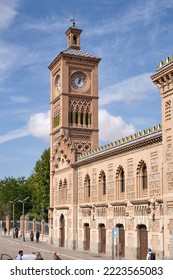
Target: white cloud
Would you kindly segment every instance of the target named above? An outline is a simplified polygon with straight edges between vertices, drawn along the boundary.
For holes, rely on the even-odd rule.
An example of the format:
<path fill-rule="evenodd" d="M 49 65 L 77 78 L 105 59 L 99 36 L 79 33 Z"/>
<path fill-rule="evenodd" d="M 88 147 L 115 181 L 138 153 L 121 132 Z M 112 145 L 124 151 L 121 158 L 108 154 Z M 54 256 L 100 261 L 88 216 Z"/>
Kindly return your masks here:
<path fill-rule="evenodd" d="M 22 127 L 18 129 L 12 130 L 5 134 L 1 136 L 0 137 L 0 144 L 4 143 L 11 140 L 15 140 L 17 138 L 21 138 L 27 136 L 32 135 L 33 137 L 40 138 L 47 141 L 50 137 L 50 111 L 49 111 L 45 113 L 38 113 L 34 115 L 32 115 L 29 119 L 27 127 Z"/>
<path fill-rule="evenodd" d="M 40 138 L 44 140 L 49 141 L 50 137 L 50 111 L 49 111 L 45 113 L 38 113 L 30 117 L 28 123 L 27 128 L 23 127 L 15 130 L 9 131 L 7 134 L 0 136 L 0 144 L 8 141 L 27 136 L 32 135 L 33 137 Z M 133 125 L 131 124 L 127 124 L 122 118 L 118 116 L 114 116 L 110 114 L 105 110 L 99 110 L 99 130 L 100 128 L 99 135 L 100 141 L 109 142 L 114 141 L 116 140 L 134 133 L 135 129 Z"/>
<path fill-rule="evenodd" d="M 99 110 L 99 125 L 100 131 L 99 133 L 100 141 L 106 141 L 108 142 L 116 140 L 134 133 L 135 129 L 133 125 L 131 124 L 127 124 L 121 117 L 117 116 L 116 117 L 110 114 L 105 110 Z M 28 124 L 28 130 L 31 135 L 38 138 L 42 138 L 44 140 L 49 140 L 50 138 L 50 111 L 49 111 L 45 113 L 38 113 L 30 117 Z"/>
<path fill-rule="evenodd" d="M 110 115 L 106 110 L 99 110 L 99 130 L 100 128 L 99 135 L 100 141 L 109 142 L 111 142 L 122 138 L 123 137 L 133 134 L 135 131 L 135 129 L 133 125 L 131 124 L 127 124 L 121 117 L 117 116 Z"/>
<path fill-rule="evenodd" d="M 93 33 L 96 36 L 102 36 L 109 33 L 116 32 L 117 35 L 127 32 L 142 22 L 142 24 L 146 25 L 152 22 L 153 20 L 156 25 L 156 21 L 155 19 L 160 16 L 159 12 L 160 8 L 157 2 L 158 1 L 149 0 L 147 1 L 137 1 L 135 5 L 130 3 L 130 0 L 129 2 L 125 9 L 123 9 L 123 13 L 119 13 L 116 17 L 112 19 L 110 17 L 109 21 L 103 19 L 101 25 L 101 29 L 100 27 L 100 22 L 98 26 L 93 27 L 89 30 L 87 30 L 87 33 L 90 37 Z M 163 4 L 162 8 L 165 8 Z"/>
<path fill-rule="evenodd" d="M 31 135 L 38 138 L 42 138 L 44 140 L 49 140 L 50 128 L 50 111 L 49 111 L 45 113 L 38 113 L 34 115 L 33 115 L 29 118 L 28 125 L 28 130 Z"/>
<path fill-rule="evenodd" d="M 12 130 L 5 134 L 1 136 L 0 137 L 0 144 L 4 143 L 11 140 L 15 140 L 13 139 L 24 137 L 29 135 L 29 133 L 25 127 L 21 127 L 21 128 L 14 130 Z"/>
<path fill-rule="evenodd" d="M 11 25 L 13 21 L 17 14 L 17 11 L 15 9 L 17 6 L 19 2 L 19 0 L 1 0 L 0 5 L 1 16 L 0 17 L 0 28 L 1 30 L 6 29 Z"/>
<path fill-rule="evenodd" d="M 40 61 L 41 54 L 40 51 L 37 51 L 29 50 L 28 47 L 24 47 L 13 44 L 6 43 L 0 42 L 0 62 L 1 60 L 0 69 L 0 82 L 8 78 L 11 73 L 23 67 L 29 69 L 29 67 L 33 67 L 33 65 L 38 65 L 38 61 Z M 21 57 L 25 57 L 25 59 L 21 59 Z"/>
<path fill-rule="evenodd" d="M 151 95 L 151 92 L 156 92 L 156 88 L 154 84 L 152 82 L 150 77 L 152 73 L 146 73 L 141 75 L 133 77 L 119 83 L 110 86 L 103 89 L 100 93 L 99 105 L 102 106 L 109 104 L 113 102 L 121 102 L 123 101 L 125 103 L 136 100 L 140 100 L 147 99 L 148 95 Z"/>
<path fill-rule="evenodd" d="M 26 103 L 30 102 L 30 99 L 26 96 L 11 96 L 10 99 L 12 102 L 17 103 Z"/>

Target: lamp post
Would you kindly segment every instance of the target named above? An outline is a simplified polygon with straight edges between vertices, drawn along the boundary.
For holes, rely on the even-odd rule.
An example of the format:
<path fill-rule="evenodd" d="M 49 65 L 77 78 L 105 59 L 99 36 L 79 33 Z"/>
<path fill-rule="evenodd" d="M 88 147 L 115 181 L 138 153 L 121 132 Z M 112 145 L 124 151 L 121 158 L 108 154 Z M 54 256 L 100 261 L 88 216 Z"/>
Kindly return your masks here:
<path fill-rule="evenodd" d="M 146 209 L 147 213 L 148 214 L 152 213 L 152 220 L 154 223 L 155 219 L 155 213 L 157 209 L 159 204 L 157 200 L 156 200 L 154 196 L 153 197 L 149 202 L 150 206 Z"/>
<path fill-rule="evenodd" d="M 45 212 L 44 213 L 44 208 L 42 208 L 40 212 L 40 213 L 42 220 L 43 220 Z"/>
<path fill-rule="evenodd" d="M 15 202 L 18 200 L 16 199 L 12 201 L 8 201 L 12 204 L 13 204 L 13 240 L 15 238 L 14 231 L 14 220 L 15 206 Z"/>
<path fill-rule="evenodd" d="M 23 242 L 25 242 L 24 227 L 24 213 L 25 215 L 24 210 L 24 206 L 25 202 L 29 197 L 30 196 L 27 197 L 23 200 L 17 200 L 22 203 L 23 203 L 23 231 L 22 235 L 23 239 Z"/>
<path fill-rule="evenodd" d="M 157 209 L 158 203 L 154 196 L 153 197 L 150 202 L 151 202 L 152 216 L 152 220 L 155 221 L 155 212 Z"/>

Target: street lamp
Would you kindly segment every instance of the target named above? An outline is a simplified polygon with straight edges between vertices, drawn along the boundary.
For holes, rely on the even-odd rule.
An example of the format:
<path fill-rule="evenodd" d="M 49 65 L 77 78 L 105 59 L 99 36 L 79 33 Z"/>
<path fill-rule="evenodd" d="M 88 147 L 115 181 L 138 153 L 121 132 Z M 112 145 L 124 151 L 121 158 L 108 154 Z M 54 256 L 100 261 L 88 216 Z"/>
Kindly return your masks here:
<path fill-rule="evenodd" d="M 18 200 L 18 201 L 23 203 L 23 231 L 22 235 L 23 239 L 23 242 L 25 242 L 24 229 L 24 206 L 25 202 L 29 197 L 30 196 L 27 197 L 23 200 Z"/>
<path fill-rule="evenodd" d="M 8 201 L 13 204 L 13 238 L 15 238 L 14 231 L 14 220 L 15 206 L 15 202 L 17 201 L 17 197 L 16 199 L 12 201 Z"/>
<path fill-rule="evenodd" d="M 44 208 L 42 208 L 40 212 L 40 213 L 42 220 L 43 220 L 45 212 L 44 213 Z"/>

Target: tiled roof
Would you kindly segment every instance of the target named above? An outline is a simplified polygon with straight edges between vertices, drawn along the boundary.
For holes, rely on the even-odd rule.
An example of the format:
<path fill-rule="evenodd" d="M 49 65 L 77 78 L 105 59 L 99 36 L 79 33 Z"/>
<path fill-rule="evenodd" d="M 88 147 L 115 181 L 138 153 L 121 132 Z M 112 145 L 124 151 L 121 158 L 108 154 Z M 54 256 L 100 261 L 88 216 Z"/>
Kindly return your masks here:
<path fill-rule="evenodd" d="M 92 150 L 90 150 L 79 155 L 78 154 L 77 160 L 80 161 L 80 160 L 88 157 L 92 155 L 92 156 L 95 155 L 99 154 L 104 151 L 104 152 L 110 150 L 111 148 L 111 150 L 117 147 L 121 146 L 125 144 L 127 145 L 133 142 L 134 143 L 138 140 L 147 137 L 151 137 L 149 136 L 157 132 L 161 133 L 162 132 L 162 128 L 160 124 L 155 126 L 154 126 L 148 129 L 146 129 L 142 131 L 129 136 L 123 138 L 114 142 L 108 144 L 97 148 Z"/>
<path fill-rule="evenodd" d="M 73 55 L 86 57 L 91 58 L 95 58 L 99 59 L 100 58 L 88 53 L 81 50 L 74 49 L 72 48 L 68 48 L 68 49 L 61 52 L 63 54 L 68 54 Z"/>

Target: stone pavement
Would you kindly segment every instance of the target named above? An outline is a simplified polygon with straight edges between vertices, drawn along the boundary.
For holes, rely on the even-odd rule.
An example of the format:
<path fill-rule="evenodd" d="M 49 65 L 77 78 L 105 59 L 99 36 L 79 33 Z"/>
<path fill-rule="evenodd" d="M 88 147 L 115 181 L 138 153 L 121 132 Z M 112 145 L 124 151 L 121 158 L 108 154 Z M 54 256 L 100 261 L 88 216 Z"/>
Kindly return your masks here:
<path fill-rule="evenodd" d="M 24 242 L 21 236 L 16 239 L 14 239 L 10 236 L 0 236 L 0 255 L 4 253 L 9 254 L 13 259 L 16 256 L 19 250 L 23 250 L 24 254 L 29 254 L 35 252 L 41 252 L 42 255 L 44 260 L 49 260 L 53 259 L 53 252 L 57 252 L 63 260 L 111 260 L 112 258 L 107 256 L 104 254 L 100 254 L 94 253 L 87 251 L 83 251 L 71 250 L 60 247 L 57 247 L 53 244 L 49 244 L 45 242 L 40 241 L 42 242 L 37 243 L 34 241 L 32 242 L 26 237 Z"/>

